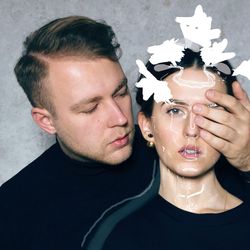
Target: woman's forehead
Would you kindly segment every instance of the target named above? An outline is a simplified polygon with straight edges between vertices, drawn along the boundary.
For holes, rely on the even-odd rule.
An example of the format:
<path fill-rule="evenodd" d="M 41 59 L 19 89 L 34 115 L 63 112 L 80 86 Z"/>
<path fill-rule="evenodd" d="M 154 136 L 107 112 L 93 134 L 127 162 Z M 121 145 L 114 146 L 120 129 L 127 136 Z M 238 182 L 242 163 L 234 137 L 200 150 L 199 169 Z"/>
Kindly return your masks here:
<path fill-rule="evenodd" d="M 172 74 L 165 78 L 164 80 L 168 86 L 171 92 L 173 101 L 172 104 L 182 105 L 187 106 L 191 106 L 195 103 L 211 104 L 211 102 L 206 98 L 205 93 L 208 89 L 214 89 L 221 92 L 225 93 L 227 92 L 225 83 L 222 80 L 217 74 L 209 72 L 209 75 L 201 69 L 195 69 L 191 68 L 182 70 L 183 72 L 179 71 Z"/>
<path fill-rule="evenodd" d="M 220 77 L 216 74 L 205 70 L 189 68 L 190 69 L 185 69 L 170 75 L 164 79 L 167 83 L 169 88 L 170 88 L 172 94 L 175 98 L 178 95 L 183 96 L 187 96 L 190 98 L 195 97 L 195 95 L 203 95 L 204 97 L 204 93 L 210 88 L 215 89 L 222 92 L 226 92 L 226 88 L 225 84 Z"/>

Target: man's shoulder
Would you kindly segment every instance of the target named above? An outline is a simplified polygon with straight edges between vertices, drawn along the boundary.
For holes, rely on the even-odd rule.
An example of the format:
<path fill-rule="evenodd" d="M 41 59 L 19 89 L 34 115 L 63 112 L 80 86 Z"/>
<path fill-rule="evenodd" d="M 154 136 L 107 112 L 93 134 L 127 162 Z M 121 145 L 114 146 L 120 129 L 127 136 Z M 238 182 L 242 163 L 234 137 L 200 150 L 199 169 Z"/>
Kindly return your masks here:
<path fill-rule="evenodd" d="M 26 166 L 22 169 L 16 174 L 4 183 L 2 185 L 0 188 L 0 195 L 1 195 L 6 192 L 8 193 L 11 192 L 15 192 L 20 191 L 26 187 L 32 186 L 33 185 L 38 182 L 38 180 L 42 178 L 42 173 L 44 170 L 44 168 L 46 168 L 53 164 L 54 161 L 55 163 L 55 154 L 57 149 L 57 145 L 55 144 L 48 149 Z"/>

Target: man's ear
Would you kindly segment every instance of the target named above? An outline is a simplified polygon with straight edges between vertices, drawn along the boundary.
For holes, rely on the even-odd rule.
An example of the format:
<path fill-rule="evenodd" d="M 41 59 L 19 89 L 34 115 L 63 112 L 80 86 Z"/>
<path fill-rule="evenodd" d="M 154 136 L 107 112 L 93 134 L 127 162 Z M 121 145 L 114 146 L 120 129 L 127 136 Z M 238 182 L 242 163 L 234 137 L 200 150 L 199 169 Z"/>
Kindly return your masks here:
<path fill-rule="evenodd" d="M 140 128 L 142 134 L 145 140 L 147 140 L 149 142 L 154 142 L 153 132 L 152 131 L 151 122 L 150 118 L 147 117 L 143 114 L 145 113 L 139 112 L 138 115 L 137 120 L 138 118 L 138 124 Z"/>
<path fill-rule="evenodd" d="M 56 132 L 56 130 L 54 126 L 53 125 L 53 121 L 51 113 L 47 110 L 42 108 L 34 107 L 36 108 L 32 108 L 31 115 L 32 113 L 32 117 L 35 122 L 41 129 L 50 134 L 55 134 Z"/>

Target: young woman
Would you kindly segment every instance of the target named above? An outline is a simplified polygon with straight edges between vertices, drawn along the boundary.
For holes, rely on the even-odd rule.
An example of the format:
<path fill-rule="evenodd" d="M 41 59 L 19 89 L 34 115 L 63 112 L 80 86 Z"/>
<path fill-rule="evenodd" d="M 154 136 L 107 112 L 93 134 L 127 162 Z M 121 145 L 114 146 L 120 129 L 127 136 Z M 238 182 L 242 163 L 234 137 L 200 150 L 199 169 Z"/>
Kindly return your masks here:
<path fill-rule="evenodd" d="M 153 95 L 148 100 L 143 99 L 142 87 L 137 90 L 137 102 L 142 107 L 138 115 L 138 122 L 142 133 L 150 146 L 155 148 L 158 154 L 161 179 L 160 183 L 159 194 L 145 206 L 129 216 L 118 224 L 105 242 L 104 249 L 117 249 L 121 250 L 146 249 L 156 250 L 161 249 L 190 249 L 194 250 L 213 249 L 250 249 L 249 233 L 250 229 L 250 207 L 247 197 L 238 197 L 232 194 L 222 186 L 216 176 L 215 167 L 220 161 L 220 153 L 205 142 L 200 136 L 201 130 L 195 125 L 194 120 L 200 118 L 194 115 L 192 109 L 193 103 L 199 103 L 219 111 L 224 108 L 210 102 L 205 97 L 206 90 L 212 88 L 225 93 L 232 93 L 231 85 L 235 78 L 231 76 L 232 69 L 229 63 L 223 62 L 219 67 L 225 69 L 223 74 L 215 67 L 205 67 L 199 52 L 194 52 L 189 49 L 185 49 L 184 55 L 176 67 L 172 67 L 169 63 L 158 65 L 147 64 L 147 69 L 156 79 L 165 81 L 173 97 L 167 101 L 156 102 Z"/>

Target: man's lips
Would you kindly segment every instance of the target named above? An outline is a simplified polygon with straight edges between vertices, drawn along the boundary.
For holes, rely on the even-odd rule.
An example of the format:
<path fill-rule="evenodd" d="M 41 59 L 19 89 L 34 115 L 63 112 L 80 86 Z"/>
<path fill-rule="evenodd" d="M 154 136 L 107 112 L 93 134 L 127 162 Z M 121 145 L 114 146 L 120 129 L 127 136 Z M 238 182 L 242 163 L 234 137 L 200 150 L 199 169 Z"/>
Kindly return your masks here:
<path fill-rule="evenodd" d="M 187 145 L 189 146 L 185 146 L 181 148 L 178 152 L 179 154 L 180 152 L 180 155 L 186 159 L 192 159 L 200 157 L 200 156 L 202 153 L 200 149 L 196 146 Z"/>
<path fill-rule="evenodd" d="M 127 133 L 124 135 L 120 136 L 111 142 L 111 144 L 112 144 L 118 147 L 122 147 L 126 146 L 129 142 L 129 136 L 130 132 L 128 133 Z"/>

